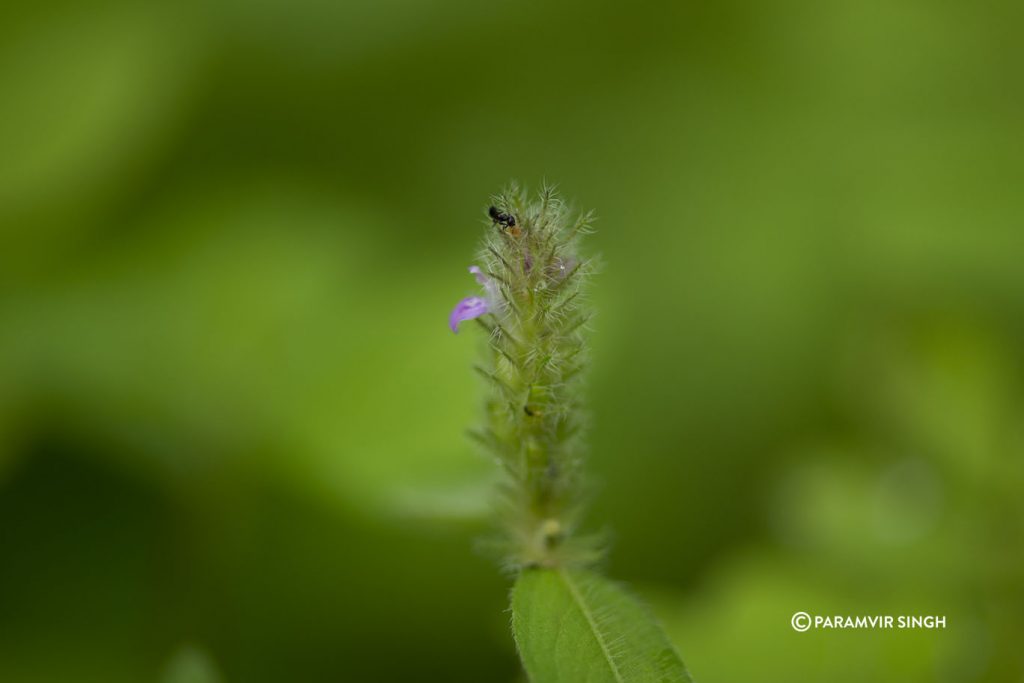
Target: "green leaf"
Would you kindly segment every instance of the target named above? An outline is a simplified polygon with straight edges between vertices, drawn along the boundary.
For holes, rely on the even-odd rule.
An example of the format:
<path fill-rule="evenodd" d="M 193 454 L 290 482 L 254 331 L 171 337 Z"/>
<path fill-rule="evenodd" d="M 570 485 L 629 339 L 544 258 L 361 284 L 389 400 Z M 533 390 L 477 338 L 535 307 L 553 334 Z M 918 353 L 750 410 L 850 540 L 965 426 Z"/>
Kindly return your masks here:
<path fill-rule="evenodd" d="M 522 572 L 515 585 L 512 596 L 512 624 L 520 655 L 532 683 L 693 683 L 684 664 L 666 636 L 642 605 L 615 584 L 592 572 L 560 569 L 529 569 Z"/>

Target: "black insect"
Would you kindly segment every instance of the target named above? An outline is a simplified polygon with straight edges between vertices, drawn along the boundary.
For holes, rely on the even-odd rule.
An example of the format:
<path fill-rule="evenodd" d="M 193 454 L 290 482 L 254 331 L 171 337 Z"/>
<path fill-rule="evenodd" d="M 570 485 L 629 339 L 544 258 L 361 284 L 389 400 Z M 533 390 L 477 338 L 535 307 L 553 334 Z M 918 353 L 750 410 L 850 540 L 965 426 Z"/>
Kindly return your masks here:
<path fill-rule="evenodd" d="M 502 225 L 506 230 L 516 226 L 516 218 L 511 214 L 501 212 L 497 207 L 491 206 L 488 213 L 493 222 Z"/>

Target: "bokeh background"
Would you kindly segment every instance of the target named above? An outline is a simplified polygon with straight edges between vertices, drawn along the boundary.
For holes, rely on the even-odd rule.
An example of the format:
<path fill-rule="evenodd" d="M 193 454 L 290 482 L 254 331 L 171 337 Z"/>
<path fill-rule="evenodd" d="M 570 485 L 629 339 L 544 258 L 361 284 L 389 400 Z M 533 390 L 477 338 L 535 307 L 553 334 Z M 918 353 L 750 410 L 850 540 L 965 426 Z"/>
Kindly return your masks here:
<path fill-rule="evenodd" d="M 466 271 L 482 231 L 488 196 L 513 177 L 535 187 L 545 178 L 601 217 L 589 249 L 603 255 L 590 387 L 594 526 L 615 534 L 608 570 L 650 602 L 700 683 L 827 681 L 1024 681 L 1024 269 L 1024 101 L 1021 3 L 866 0 L 675 2 L 422 2 L 412 1 L 11 2 L 0 11 L 0 681 L 10 682 L 517 681 L 520 675 L 508 627 L 507 581 L 473 545 L 485 530 L 492 469 L 463 435 L 478 416 L 479 387 L 470 369 L 479 339 L 446 330 L 449 309 L 475 287 Z M 823 614 L 945 614 L 944 632 L 793 633 L 788 619 L 797 610 Z"/>

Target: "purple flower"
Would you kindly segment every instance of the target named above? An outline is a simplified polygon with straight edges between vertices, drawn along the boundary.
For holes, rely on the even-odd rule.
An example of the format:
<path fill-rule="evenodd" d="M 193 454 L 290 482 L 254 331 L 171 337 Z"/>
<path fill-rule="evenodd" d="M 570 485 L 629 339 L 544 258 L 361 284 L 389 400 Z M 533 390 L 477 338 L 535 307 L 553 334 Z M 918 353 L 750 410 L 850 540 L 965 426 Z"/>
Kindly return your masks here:
<path fill-rule="evenodd" d="M 477 318 L 487 313 L 489 308 L 487 301 L 483 298 L 474 296 L 465 298 L 460 301 L 450 315 L 449 320 L 449 325 L 454 334 L 458 332 L 458 326 L 460 322 Z"/>
<path fill-rule="evenodd" d="M 473 296 L 462 299 L 451 313 L 449 319 L 449 325 L 454 334 L 458 332 L 458 326 L 460 322 L 477 318 L 496 309 L 498 298 L 498 289 L 496 283 L 489 278 L 476 266 L 471 266 L 468 271 L 473 274 L 478 283 L 484 287 L 486 293 L 486 297 Z"/>

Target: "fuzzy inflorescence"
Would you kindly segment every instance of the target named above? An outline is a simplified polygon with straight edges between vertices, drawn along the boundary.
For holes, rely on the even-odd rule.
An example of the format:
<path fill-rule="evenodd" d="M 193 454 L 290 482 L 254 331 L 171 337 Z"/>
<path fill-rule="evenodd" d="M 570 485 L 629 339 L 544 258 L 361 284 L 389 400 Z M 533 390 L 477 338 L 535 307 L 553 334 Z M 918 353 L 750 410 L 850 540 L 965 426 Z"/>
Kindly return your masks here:
<path fill-rule="evenodd" d="M 536 199 L 514 186 L 492 199 L 487 230 L 477 264 L 469 269 L 483 289 L 481 295 L 463 299 L 452 313 L 450 323 L 454 332 L 464 320 L 475 319 L 487 333 L 486 359 L 475 368 L 487 383 L 486 424 L 471 434 L 493 455 L 505 473 L 500 508 L 507 564 L 514 568 L 532 566 L 570 566 L 588 563 L 596 557 L 596 542 L 577 534 L 581 500 L 582 434 L 585 422 L 580 384 L 587 357 L 586 330 L 593 314 L 585 299 L 585 290 L 594 260 L 581 258 L 577 250 L 580 239 L 591 231 L 592 213 L 573 215 L 551 186 L 543 186 Z"/>

